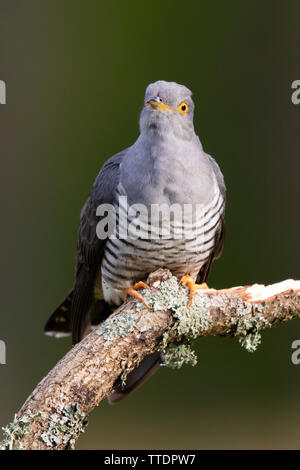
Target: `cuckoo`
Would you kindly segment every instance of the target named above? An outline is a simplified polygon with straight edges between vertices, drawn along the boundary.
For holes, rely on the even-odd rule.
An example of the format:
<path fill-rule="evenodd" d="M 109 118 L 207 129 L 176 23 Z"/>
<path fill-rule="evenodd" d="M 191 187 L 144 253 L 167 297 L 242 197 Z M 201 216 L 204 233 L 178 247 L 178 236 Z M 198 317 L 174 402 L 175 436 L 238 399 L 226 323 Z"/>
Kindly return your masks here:
<path fill-rule="evenodd" d="M 72 334 L 73 344 L 79 342 L 94 326 L 100 324 L 129 294 L 144 302 L 139 287 L 147 287 L 145 282 L 149 274 L 159 268 L 168 268 L 189 290 L 191 303 L 196 288 L 204 287 L 213 261 L 221 256 L 224 243 L 224 222 L 226 191 L 223 176 L 216 161 L 204 151 L 193 125 L 194 106 L 191 90 L 174 82 L 158 81 L 147 86 L 140 118 L 140 134 L 135 143 L 106 161 L 97 176 L 88 198 L 81 212 L 78 234 L 77 253 L 74 286 L 68 295 L 51 316 L 45 327 L 46 334 L 58 337 Z M 115 403 L 127 395 L 152 374 L 160 366 L 161 356 L 158 352 L 147 357 L 128 377 L 124 387 L 118 382 L 109 398 L 109 403 Z M 106 231 L 104 237 L 97 229 L 99 222 L 99 208 L 108 206 L 115 210 L 114 229 Z M 145 212 L 137 210 L 129 212 L 132 207 L 145 208 Z M 126 224 L 126 236 L 119 235 Z M 139 225 L 133 223 L 140 216 Z"/>

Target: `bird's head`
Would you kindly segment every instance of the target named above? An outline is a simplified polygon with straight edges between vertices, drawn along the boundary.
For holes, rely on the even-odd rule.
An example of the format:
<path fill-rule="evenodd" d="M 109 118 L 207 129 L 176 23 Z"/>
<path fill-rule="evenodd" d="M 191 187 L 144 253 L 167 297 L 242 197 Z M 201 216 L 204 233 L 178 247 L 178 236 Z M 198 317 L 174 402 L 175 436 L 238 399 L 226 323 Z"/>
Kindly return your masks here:
<path fill-rule="evenodd" d="M 144 102 L 144 106 L 141 113 L 140 122 L 140 127 L 141 133 L 152 135 L 166 136 L 174 134 L 179 138 L 188 139 L 194 134 L 193 120 L 194 108 L 194 104 L 191 97 L 192 94 L 190 90 L 184 86 L 174 82 L 158 81 L 149 85 L 146 90 Z"/>

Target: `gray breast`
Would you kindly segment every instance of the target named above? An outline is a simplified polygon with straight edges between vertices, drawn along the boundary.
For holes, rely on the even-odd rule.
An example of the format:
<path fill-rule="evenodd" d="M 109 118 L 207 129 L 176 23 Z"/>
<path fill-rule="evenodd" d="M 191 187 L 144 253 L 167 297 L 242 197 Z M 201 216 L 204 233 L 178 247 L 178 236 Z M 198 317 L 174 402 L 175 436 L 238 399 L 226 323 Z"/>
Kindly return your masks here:
<path fill-rule="evenodd" d="M 106 244 L 101 269 L 103 293 L 106 301 L 117 305 L 122 302 L 124 289 L 145 278 L 148 274 L 156 269 L 163 267 L 170 269 L 172 273 L 179 278 L 185 274 L 189 274 L 195 279 L 202 266 L 208 259 L 214 247 L 216 233 L 224 207 L 224 201 L 218 186 L 214 180 L 214 191 L 210 202 L 201 206 L 190 208 L 182 207 L 181 217 L 176 216 L 176 211 L 168 213 L 166 206 L 160 211 L 160 207 L 155 209 L 149 219 L 149 213 L 143 218 L 140 213 L 139 224 L 135 225 L 136 218 L 133 217 L 121 196 L 125 196 L 120 186 L 116 194 L 116 207 L 117 225 L 116 230 L 108 240 Z M 159 219 L 155 216 L 160 213 Z"/>

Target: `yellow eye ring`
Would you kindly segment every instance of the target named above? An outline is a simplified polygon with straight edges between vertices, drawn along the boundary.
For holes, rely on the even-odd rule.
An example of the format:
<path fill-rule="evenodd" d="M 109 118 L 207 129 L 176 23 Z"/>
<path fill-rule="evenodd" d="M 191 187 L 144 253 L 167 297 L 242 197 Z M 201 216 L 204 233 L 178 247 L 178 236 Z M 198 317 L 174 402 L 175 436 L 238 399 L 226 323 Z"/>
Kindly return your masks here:
<path fill-rule="evenodd" d="M 180 113 L 181 114 L 183 115 L 187 113 L 188 109 L 188 105 L 186 101 L 182 102 L 178 107 L 178 109 Z"/>

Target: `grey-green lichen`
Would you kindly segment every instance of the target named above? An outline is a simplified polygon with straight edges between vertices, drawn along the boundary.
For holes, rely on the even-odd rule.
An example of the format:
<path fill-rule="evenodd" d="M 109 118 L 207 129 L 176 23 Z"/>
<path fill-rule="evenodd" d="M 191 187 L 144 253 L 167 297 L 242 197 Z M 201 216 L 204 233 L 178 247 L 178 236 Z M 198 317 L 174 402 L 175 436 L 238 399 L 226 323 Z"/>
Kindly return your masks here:
<path fill-rule="evenodd" d="M 171 276 L 161 283 L 158 290 L 154 293 L 149 289 L 145 289 L 141 291 L 143 298 L 154 311 L 169 309 L 177 320 L 175 324 L 170 330 L 166 332 L 163 338 L 162 345 L 165 351 L 171 338 L 177 337 L 184 337 L 185 342 L 197 337 L 202 332 L 207 331 L 211 323 L 210 308 L 210 303 L 205 295 L 198 294 L 194 298 L 191 306 L 189 307 L 189 289 L 183 285 L 179 285 L 176 276 Z M 177 363 L 176 367 L 181 367 L 177 364 L 184 363 L 195 364 L 197 360 L 195 354 L 187 344 L 173 345 L 169 356 L 170 358 L 166 365 Z M 137 310 L 141 310 L 145 307 L 139 300 L 135 300 Z M 175 355 L 175 348 L 179 349 Z M 175 357 L 177 353 L 177 360 Z"/>
<path fill-rule="evenodd" d="M 205 295 L 198 294 L 194 297 L 191 307 L 188 306 L 189 300 L 189 291 L 187 287 L 178 284 L 176 276 L 171 276 L 161 283 L 158 291 L 154 293 L 148 289 L 145 289 L 141 292 L 144 299 L 154 311 L 168 309 L 172 311 L 173 315 L 178 321 L 175 326 L 178 336 L 184 336 L 190 339 L 197 337 L 201 332 L 206 331 L 211 323 L 211 319 L 209 309 L 210 303 Z M 136 300 L 137 310 L 141 310 L 144 306 L 140 301 Z"/>
<path fill-rule="evenodd" d="M 87 422 L 84 421 L 84 416 L 81 411 L 79 406 L 76 402 L 75 405 L 64 405 L 61 409 L 59 414 L 55 413 L 50 416 L 50 423 L 48 429 L 41 434 L 41 438 L 47 447 L 54 449 L 63 444 L 70 449 L 74 449 L 75 442 L 77 439 L 80 433 L 84 432 Z"/>
<path fill-rule="evenodd" d="M 261 342 L 261 333 L 260 333 L 262 329 L 270 326 L 269 322 L 258 312 L 253 315 L 252 308 L 253 310 L 253 305 L 247 302 L 243 302 L 242 300 L 238 299 L 237 304 L 236 311 L 238 318 L 238 322 L 236 331 L 234 335 L 239 337 L 239 342 L 243 348 L 244 348 L 249 352 L 254 352 L 257 348 Z"/>
<path fill-rule="evenodd" d="M 158 290 L 155 292 L 149 289 L 145 289 L 139 290 L 143 298 L 149 306 L 149 307 L 155 311 L 163 310 L 167 308 L 174 311 L 177 306 L 180 302 L 187 303 L 187 296 L 183 299 L 178 299 L 178 294 L 179 290 L 183 292 L 185 291 L 185 287 L 178 287 L 178 282 L 176 277 L 170 275 L 170 277 L 166 280 L 161 283 Z M 144 304 L 137 299 L 135 299 L 136 306 L 136 310 L 139 311 L 145 308 Z"/>
<path fill-rule="evenodd" d="M 181 343 L 183 344 L 170 343 L 166 348 L 164 352 L 164 365 L 173 369 L 177 369 L 182 367 L 184 365 L 188 365 L 195 366 L 197 363 L 197 357 L 195 351 L 192 350 L 190 344 Z"/>
<path fill-rule="evenodd" d="M 22 445 L 20 441 L 23 437 L 31 431 L 31 423 L 36 417 L 41 416 L 41 413 L 32 414 L 31 410 L 27 410 L 21 417 L 14 416 L 13 422 L 2 428 L 4 435 L 4 440 L 0 444 L 0 450 L 23 450 Z"/>
<path fill-rule="evenodd" d="M 145 289 L 141 292 L 144 299 L 153 310 L 161 310 L 168 309 L 172 311 L 174 317 L 178 320 L 174 326 L 169 331 L 165 333 L 163 340 L 163 346 L 165 349 L 171 338 L 178 337 L 183 337 L 187 340 L 191 340 L 209 329 L 212 321 L 210 313 L 210 302 L 206 295 L 202 295 L 198 292 L 194 298 L 191 307 L 188 306 L 189 298 L 189 292 L 186 287 L 178 284 L 178 279 L 174 276 L 170 275 L 170 277 L 161 283 L 158 290 L 154 293 L 149 289 Z M 252 304 L 238 299 L 236 310 L 238 318 L 238 324 L 235 334 L 238 338 L 240 345 L 250 352 L 254 352 L 257 348 L 261 341 L 261 335 L 260 331 L 264 328 L 270 326 L 267 320 L 257 312 L 253 315 L 252 308 Z M 145 307 L 140 301 L 136 300 L 137 310 L 141 310 Z M 233 317 L 232 321 L 236 321 Z"/>
<path fill-rule="evenodd" d="M 198 294 L 198 295 L 194 297 L 192 305 L 189 307 L 187 303 L 178 307 L 174 313 L 174 315 L 178 320 L 178 324 L 176 328 L 179 335 L 183 335 L 188 338 L 192 339 L 197 337 L 200 333 L 208 330 L 211 323 L 212 322 L 210 314 L 210 303 L 208 299 L 205 295 Z"/>
<path fill-rule="evenodd" d="M 133 331 L 135 325 L 137 320 L 137 316 L 129 311 L 125 311 L 114 317 L 106 319 L 104 322 L 96 331 L 98 335 L 103 335 L 105 340 L 110 341 L 117 337 L 124 337 L 128 333 Z"/>
<path fill-rule="evenodd" d="M 170 275 L 169 279 L 162 281 L 155 293 L 150 289 L 144 289 L 140 291 L 143 298 L 149 306 L 155 311 L 169 309 L 177 320 L 174 326 L 163 335 L 162 348 L 166 349 L 171 339 L 183 337 L 185 342 L 197 337 L 202 333 L 208 330 L 212 322 L 210 311 L 210 301 L 207 296 L 198 292 L 194 298 L 191 306 L 189 308 L 189 291 L 187 287 L 178 284 L 178 279 L 174 276 Z M 267 320 L 257 312 L 257 306 L 255 316 L 253 313 L 253 304 L 238 299 L 236 310 L 238 321 L 236 332 L 233 334 L 238 338 L 240 345 L 250 352 L 254 352 L 257 348 L 261 341 L 261 330 L 266 327 L 270 326 Z M 139 311 L 144 308 L 144 304 L 135 298 L 136 310 Z M 232 321 L 237 321 L 233 316 Z"/>

